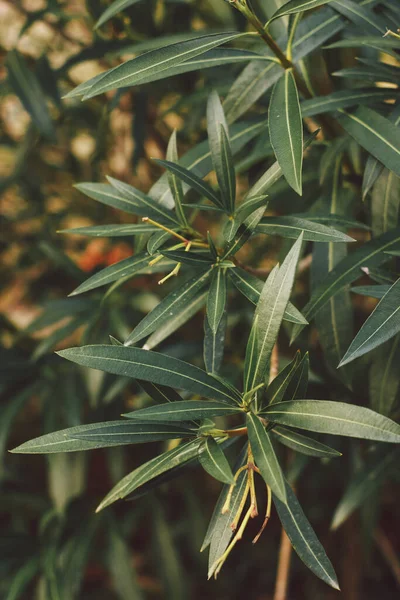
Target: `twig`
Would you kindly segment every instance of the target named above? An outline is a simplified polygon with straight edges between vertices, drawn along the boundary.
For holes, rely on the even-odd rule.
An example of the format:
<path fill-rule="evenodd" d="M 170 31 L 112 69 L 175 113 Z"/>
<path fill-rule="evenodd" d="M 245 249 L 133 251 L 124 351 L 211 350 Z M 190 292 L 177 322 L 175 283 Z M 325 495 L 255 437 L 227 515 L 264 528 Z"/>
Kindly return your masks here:
<path fill-rule="evenodd" d="M 292 545 L 284 529 L 282 529 L 280 545 L 278 567 L 273 600 L 287 600 L 287 595 L 288 589 L 290 568 L 292 551 Z"/>

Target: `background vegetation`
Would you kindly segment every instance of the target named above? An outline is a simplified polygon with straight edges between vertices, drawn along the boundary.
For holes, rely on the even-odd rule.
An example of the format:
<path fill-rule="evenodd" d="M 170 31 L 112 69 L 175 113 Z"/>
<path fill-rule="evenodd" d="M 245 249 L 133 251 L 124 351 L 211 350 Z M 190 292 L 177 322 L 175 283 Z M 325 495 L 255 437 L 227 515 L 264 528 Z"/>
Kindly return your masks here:
<path fill-rule="evenodd" d="M 288 553 L 275 512 L 258 544 L 250 544 L 259 527 L 252 524 L 215 581 L 207 582 L 207 555 L 199 552 L 221 485 L 197 466 L 148 493 L 95 514 L 97 504 L 124 475 L 172 445 L 170 441 L 74 453 L 31 456 L 8 454 L 7 450 L 43 434 L 84 423 L 119 419 L 119 415 L 148 405 L 148 396 L 134 380 L 79 367 L 56 355 L 53 351 L 88 344 L 109 344 L 109 335 L 125 340 L 134 328 L 183 279 L 156 285 L 162 274 L 141 275 L 120 282 L 114 277 L 107 293 L 95 286 L 82 295 L 67 296 L 92 275 L 132 255 L 132 238 L 60 234 L 61 229 L 141 222 L 131 215 L 84 196 L 74 185 L 83 182 L 104 183 L 107 175 L 147 192 L 165 171 L 154 159 L 165 159 L 171 134 L 177 129 L 180 157 L 207 138 L 206 107 L 212 89 L 223 99 L 230 128 L 252 127 L 254 132 L 235 152 L 237 196 L 241 199 L 275 161 L 266 120 L 272 87 L 279 76 L 263 71 L 270 62 L 240 60 L 98 95 L 81 103 L 79 96 L 62 97 L 92 77 L 148 50 L 214 31 L 254 31 L 241 14 L 222 0 L 141 0 L 94 26 L 111 2 L 38 0 L 0 2 L 0 42 L 3 59 L 0 117 L 1 258 L 0 509 L 0 592 L 8 600 L 21 598 L 42 600 L 236 598 L 309 600 L 340 597 L 306 569 L 293 554 L 289 577 L 286 570 Z M 357 280 L 358 294 L 341 288 L 289 347 L 292 324 L 284 323 L 277 355 L 280 369 L 293 359 L 296 348 L 309 352 L 310 374 L 307 397 L 346 402 L 373 409 L 399 421 L 398 335 L 345 367 L 336 369 L 355 335 L 398 276 L 400 180 L 400 148 L 398 91 L 400 41 L 394 36 L 382 37 L 386 28 L 395 32 L 400 23 L 400 12 L 397 0 L 354 2 L 339 0 L 303 16 L 295 32 L 293 53 L 306 93 L 315 98 L 302 105 L 306 139 L 321 126 L 322 130 L 305 152 L 302 197 L 281 177 L 268 191 L 268 216 L 337 214 L 338 219 L 326 222 L 355 239 L 357 251 L 384 234 L 393 252 L 376 260 L 367 255 L 349 284 Z M 400 587 L 398 451 L 393 446 L 325 435 L 321 439 L 344 454 L 340 459 L 310 459 L 283 449 L 280 456 L 304 509 L 336 569 L 345 600 L 396 598 Z M 329 270 L 346 257 L 346 244 L 307 241 L 303 246 L 292 298 L 297 308 L 303 308 Z M 233 380 L 242 366 L 255 306 L 229 287 L 224 376 Z M 241 249 L 236 262 L 262 281 L 289 252 L 292 238 L 258 234 Z M 202 308 L 158 346 L 164 353 L 203 366 L 204 312 Z M 382 117 L 377 126 L 394 151 L 383 151 L 337 117 L 336 109 L 353 110 L 354 105 L 367 105 L 365 122 L 372 126 L 374 114 Z M 196 229 L 221 237 L 218 219 L 213 212 L 198 211 Z M 279 0 L 253 0 L 252 6 L 264 23 L 281 6 Z M 229 46 L 263 54 L 266 45 L 252 36 Z M 272 22 L 270 32 L 286 46 L 289 18 Z M 278 571 L 289 584 L 288 592 L 275 591 Z M 393 334 L 400 327 L 396 319 L 391 324 Z M 207 180 L 216 185 L 213 172 Z"/>

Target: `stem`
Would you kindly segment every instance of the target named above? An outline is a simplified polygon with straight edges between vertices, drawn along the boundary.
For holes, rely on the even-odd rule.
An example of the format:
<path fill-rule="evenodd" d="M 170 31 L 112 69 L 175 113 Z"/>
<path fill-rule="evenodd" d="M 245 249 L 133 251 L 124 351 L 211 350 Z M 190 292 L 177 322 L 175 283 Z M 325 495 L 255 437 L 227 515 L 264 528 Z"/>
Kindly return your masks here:
<path fill-rule="evenodd" d="M 291 561 L 292 547 L 291 543 L 284 529 L 282 528 L 277 575 L 273 600 L 287 600 L 287 596 L 289 580 L 290 565 Z"/>

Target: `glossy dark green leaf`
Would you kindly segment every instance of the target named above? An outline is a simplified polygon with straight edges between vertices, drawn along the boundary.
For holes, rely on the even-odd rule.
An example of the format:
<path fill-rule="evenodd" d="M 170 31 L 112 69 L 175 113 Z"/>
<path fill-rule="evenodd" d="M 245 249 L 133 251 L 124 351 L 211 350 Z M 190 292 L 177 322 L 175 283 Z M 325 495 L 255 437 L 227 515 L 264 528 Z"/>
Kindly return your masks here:
<path fill-rule="evenodd" d="M 265 211 L 265 207 L 262 206 L 245 219 L 245 220 L 238 228 L 232 240 L 225 245 L 224 250 L 223 259 L 227 258 L 236 254 L 250 238 L 254 232 Z"/>
<path fill-rule="evenodd" d="M 284 425 L 321 433 L 396 443 L 400 442 L 400 426 L 393 421 L 367 408 L 340 402 L 335 402 L 320 400 L 292 400 L 278 403 L 264 409 L 262 415 L 268 420 Z"/>
<path fill-rule="evenodd" d="M 387 260 L 385 253 L 400 243 L 400 229 L 394 229 L 366 243 L 347 256 L 334 267 L 314 291 L 310 300 L 304 308 L 302 312 L 304 316 L 307 320 L 311 320 L 321 307 L 325 305 L 335 294 L 357 279 L 361 274 L 361 267 L 373 267 L 378 266 Z M 295 339 L 302 328 L 301 326 L 295 326 L 293 330 L 292 341 Z"/>
<path fill-rule="evenodd" d="M 268 386 L 266 394 L 270 405 L 271 404 L 282 401 L 284 399 L 285 393 L 290 382 L 293 376 L 300 361 L 300 353 L 301 352 L 297 351 L 294 359 L 283 369 L 277 375 Z"/>
<path fill-rule="evenodd" d="M 174 199 L 176 213 L 179 220 L 183 227 L 188 227 L 188 224 L 182 205 L 184 201 L 184 193 L 181 179 L 176 176 L 173 171 L 168 171 L 168 179 L 171 192 Z M 167 161 L 177 164 L 178 160 L 177 139 L 176 130 L 174 130 L 169 141 L 167 151 Z"/>
<path fill-rule="evenodd" d="M 262 290 L 265 282 L 252 275 L 239 267 L 234 268 L 236 269 L 229 269 L 228 274 L 233 283 L 240 292 L 254 304 L 258 303 L 260 296 Z M 285 310 L 283 319 L 290 322 L 306 325 L 308 323 L 299 311 L 295 308 L 293 304 L 289 302 Z"/>
<path fill-rule="evenodd" d="M 371 104 L 384 101 L 395 97 L 394 90 L 382 90 L 375 88 L 343 90 L 333 92 L 325 96 L 318 96 L 311 99 L 305 100 L 301 103 L 301 110 L 303 118 L 313 116 L 327 112 L 334 111 L 341 108 L 346 108 L 357 105 L 366 104 Z"/>
<path fill-rule="evenodd" d="M 146 483 L 154 479 L 162 474 L 187 462 L 197 456 L 199 446 L 201 442 L 200 438 L 182 444 L 177 447 L 158 456 L 145 463 L 123 478 L 107 495 L 99 505 L 97 512 L 112 504 L 118 500 L 124 498 Z"/>
<path fill-rule="evenodd" d="M 257 227 L 256 232 L 271 235 L 276 235 L 296 240 L 302 231 L 304 241 L 325 242 L 354 242 L 355 240 L 349 236 L 339 231 L 316 222 L 292 216 L 283 216 L 281 217 L 264 217 Z"/>
<path fill-rule="evenodd" d="M 249 441 L 256 465 L 260 470 L 262 476 L 265 481 L 270 487 L 272 491 L 282 502 L 286 503 L 286 495 L 285 484 L 283 474 L 277 458 L 270 438 L 270 434 L 266 431 L 265 427 L 257 416 L 252 413 L 248 413 L 246 419 Z"/>
<path fill-rule="evenodd" d="M 124 198 L 135 207 L 133 212 L 138 215 L 151 218 L 159 222 L 166 224 L 170 227 L 176 227 L 180 225 L 179 221 L 174 213 L 149 196 L 143 193 L 139 190 L 130 185 L 111 177 L 107 177 L 109 182 L 121 195 Z"/>
<path fill-rule="evenodd" d="M 218 268 L 214 268 L 212 274 L 210 286 L 207 299 L 207 317 L 209 325 L 214 334 L 216 333 L 225 310 L 227 287 L 227 278 L 226 269 Z"/>
<path fill-rule="evenodd" d="M 266 371 L 271 353 L 277 337 L 282 319 L 292 290 L 297 264 L 301 249 L 302 239 L 302 234 L 295 243 L 280 267 L 276 267 L 270 274 L 263 288 L 255 313 L 254 319 L 257 319 L 258 339 L 258 350 L 256 363 L 253 376 L 249 382 L 249 390 L 254 388 L 262 382 Z"/>
<path fill-rule="evenodd" d="M 282 16 L 293 14 L 313 9 L 326 4 L 332 0 L 290 0 L 285 3 L 275 12 L 271 18 L 268 23 L 270 23 L 276 19 Z"/>
<path fill-rule="evenodd" d="M 224 402 L 191 400 L 187 401 L 177 401 L 165 404 L 153 406 L 124 414 L 123 416 L 132 419 L 137 419 L 145 421 L 173 422 L 204 419 L 235 414 L 241 410 L 237 407 L 229 406 Z"/>
<path fill-rule="evenodd" d="M 150 258 L 147 253 L 140 253 L 140 254 L 130 257 L 103 269 L 85 281 L 72 292 L 69 296 L 75 296 L 77 295 L 127 277 L 132 276 L 148 266 Z"/>
<path fill-rule="evenodd" d="M 155 384 L 147 381 L 142 381 L 138 380 L 138 382 L 143 389 L 155 402 L 160 403 L 181 401 L 182 399 L 180 395 L 173 389 L 159 384 Z"/>
<path fill-rule="evenodd" d="M 152 82 L 170 76 L 173 72 L 174 68 L 186 61 L 243 35 L 234 31 L 201 36 L 150 51 L 138 57 L 128 61 L 106 72 L 100 79 L 95 82 L 85 94 L 84 99 L 91 98 L 110 90 Z"/>
<path fill-rule="evenodd" d="M 333 8 L 341 13 L 359 28 L 360 32 L 364 32 L 367 34 L 377 35 L 385 33 L 384 21 L 381 21 L 381 17 L 365 6 L 362 6 L 358 3 L 351 0 L 336 0 L 332 4 Z"/>
<path fill-rule="evenodd" d="M 199 177 L 192 171 L 170 161 L 156 160 L 156 162 L 173 173 L 189 186 L 203 196 L 209 199 L 216 206 L 222 208 L 223 206 L 219 196 L 208 183 Z"/>
<path fill-rule="evenodd" d="M 211 270 L 204 273 L 198 274 L 188 280 L 182 285 L 169 294 L 149 313 L 144 317 L 127 338 L 124 345 L 129 346 L 137 342 L 155 331 L 181 312 L 193 298 L 197 297 L 198 293 L 208 284 L 211 274 Z"/>
<path fill-rule="evenodd" d="M 278 498 L 274 497 L 274 502 L 283 527 L 287 534 L 295 550 L 299 557 L 304 563 L 314 574 L 336 590 L 340 590 L 335 572 L 323 548 L 305 515 L 296 497 L 289 484 L 286 482 L 286 494 L 287 498 L 286 503 L 282 503 Z"/>
<path fill-rule="evenodd" d="M 306 397 L 309 379 L 309 353 L 306 352 L 295 367 L 294 371 L 291 377 L 284 395 L 284 400 L 293 400 Z"/>
<path fill-rule="evenodd" d="M 137 224 L 122 224 L 102 225 L 67 229 L 58 231 L 58 233 L 82 235 L 93 237 L 127 237 L 149 233 L 153 233 L 159 230 L 155 226 L 139 223 Z"/>
<path fill-rule="evenodd" d="M 298 94 L 295 80 L 292 71 L 287 69 L 284 74 L 275 85 L 272 94 L 269 107 L 268 120 L 270 139 L 276 158 L 289 185 L 301 196 L 302 192 L 303 135 L 303 129 Z"/>
<path fill-rule="evenodd" d="M 383 285 L 357 286 L 351 288 L 351 291 L 358 294 L 375 298 L 380 299 L 388 292 L 391 286 L 385 284 Z"/>
<path fill-rule="evenodd" d="M 400 279 L 398 279 L 391 287 L 365 322 L 352 342 L 346 353 L 338 366 L 342 366 L 363 355 L 395 336 L 400 330 Z"/>
<path fill-rule="evenodd" d="M 209 325 L 207 316 L 205 316 L 204 323 L 204 340 L 203 353 L 206 372 L 214 375 L 218 373 L 222 363 L 224 352 L 224 348 L 227 323 L 227 314 L 225 313 L 221 319 L 217 330 L 214 333 Z"/>
<path fill-rule="evenodd" d="M 297 452 L 310 456 L 322 458 L 329 458 L 341 456 L 341 453 L 313 439 L 281 426 L 275 426 L 272 430 L 272 434 L 279 442 Z"/>
<path fill-rule="evenodd" d="M 211 267 L 214 262 L 211 256 L 203 253 L 198 253 L 190 251 L 187 252 L 183 250 L 162 250 L 161 253 L 168 258 L 184 264 L 186 264 L 195 268 L 199 268 L 203 270 Z"/>
<path fill-rule="evenodd" d="M 209 98 L 207 108 L 207 126 L 208 136 L 213 164 L 217 177 L 224 207 L 229 214 L 233 214 L 236 194 L 236 183 L 232 152 L 229 140 L 229 132 L 223 109 L 217 92 L 212 92 Z"/>
<path fill-rule="evenodd" d="M 360 106 L 354 113 L 350 113 L 340 110 L 341 115 L 339 121 L 342 127 L 366 150 L 381 162 L 390 170 L 400 176 L 400 128 L 396 127 L 387 119 L 371 109 L 366 107 Z"/>
<path fill-rule="evenodd" d="M 204 444 L 199 447 L 199 461 L 206 472 L 216 479 L 225 483 L 230 484 L 234 484 L 234 477 L 230 466 L 222 450 L 218 444 L 213 438 L 209 436 L 205 440 Z"/>
<path fill-rule="evenodd" d="M 83 366 L 100 370 L 117 375 L 144 380 L 188 391 L 212 399 L 225 401 L 229 404 L 237 403 L 240 399 L 239 395 L 234 395 L 230 387 L 206 373 L 197 367 L 175 358 L 138 348 L 117 346 L 94 345 L 68 349 L 57 353 L 62 357 Z"/>

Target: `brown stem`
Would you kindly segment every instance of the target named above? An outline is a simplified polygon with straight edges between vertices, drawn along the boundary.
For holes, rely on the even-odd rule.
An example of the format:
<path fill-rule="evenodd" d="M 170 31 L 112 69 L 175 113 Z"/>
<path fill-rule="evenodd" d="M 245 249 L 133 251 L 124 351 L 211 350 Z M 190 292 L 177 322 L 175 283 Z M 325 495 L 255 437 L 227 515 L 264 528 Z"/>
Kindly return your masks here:
<path fill-rule="evenodd" d="M 292 545 L 285 531 L 282 529 L 280 545 L 278 567 L 273 600 L 287 600 L 288 587 L 292 550 Z"/>
<path fill-rule="evenodd" d="M 398 558 L 395 550 L 392 544 L 384 532 L 380 528 L 374 533 L 374 538 L 382 554 L 390 568 L 399 588 L 400 588 L 400 562 Z"/>
<path fill-rule="evenodd" d="M 272 381 L 277 376 L 279 368 L 279 352 L 278 345 L 276 342 L 273 348 L 270 360 L 270 364 L 269 383 L 269 385 Z"/>

